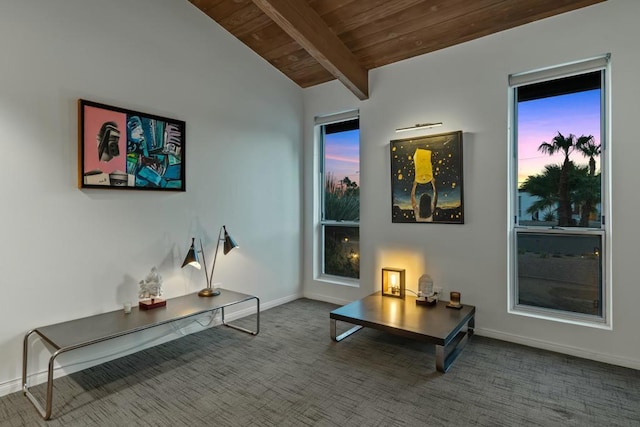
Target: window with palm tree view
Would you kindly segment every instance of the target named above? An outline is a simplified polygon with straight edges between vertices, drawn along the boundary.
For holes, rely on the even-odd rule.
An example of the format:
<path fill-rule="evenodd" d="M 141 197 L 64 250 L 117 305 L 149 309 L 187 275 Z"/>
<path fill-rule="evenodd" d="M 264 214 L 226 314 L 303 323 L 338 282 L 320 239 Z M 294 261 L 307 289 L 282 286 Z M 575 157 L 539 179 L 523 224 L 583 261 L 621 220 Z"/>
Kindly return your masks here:
<path fill-rule="evenodd" d="M 511 309 L 572 321 L 601 324 L 606 321 L 605 304 L 606 293 L 604 275 L 605 230 L 604 163 L 605 83 L 605 67 L 513 87 L 514 111 L 514 183 L 511 187 L 514 193 L 511 263 Z"/>
<path fill-rule="evenodd" d="M 359 202 L 360 198 L 359 177 L 359 118 L 353 118 L 349 120 L 319 125 L 322 154 L 321 159 L 322 182 L 321 201 L 321 252 L 322 274 L 350 279 L 359 279 Z"/>

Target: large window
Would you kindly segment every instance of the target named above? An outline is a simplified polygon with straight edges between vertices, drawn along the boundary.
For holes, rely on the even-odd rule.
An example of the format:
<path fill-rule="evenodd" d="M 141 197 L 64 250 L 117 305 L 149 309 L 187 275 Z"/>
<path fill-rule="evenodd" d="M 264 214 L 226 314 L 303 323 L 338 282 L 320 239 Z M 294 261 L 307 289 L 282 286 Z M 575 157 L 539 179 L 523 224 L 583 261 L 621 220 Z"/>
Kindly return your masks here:
<path fill-rule="evenodd" d="M 512 143 L 510 196 L 511 208 L 509 282 L 509 308 L 511 312 L 589 325 L 609 325 L 609 285 L 606 272 L 608 249 L 608 180 L 606 131 L 607 117 L 607 56 L 550 69 L 510 76 L 512 107 Z"/>
<path fill-rule="evenodd" d="M 359 161 L 359 120 L 356 111 L 335 116 L 316 119 L 316 128 L 320 145 L 320 178 L 318 182 L 319 220 L 317 237 L 318 261 L 317 271 L 326 279 L 347 283 L 356 282 L 359 278 L 359 204 L 360 196 Z"/>

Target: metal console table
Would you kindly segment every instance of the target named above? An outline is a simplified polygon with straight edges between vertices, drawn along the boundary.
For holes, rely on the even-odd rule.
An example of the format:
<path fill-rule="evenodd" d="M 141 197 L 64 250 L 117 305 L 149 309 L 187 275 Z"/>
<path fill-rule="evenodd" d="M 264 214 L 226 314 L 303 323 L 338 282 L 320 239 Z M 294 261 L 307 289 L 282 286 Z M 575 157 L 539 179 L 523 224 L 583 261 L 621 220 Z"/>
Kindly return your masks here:
<path fill-rule="evenodd" d="M 165 307 L 148 310 L 133 308 L 131 313 L 125 314 L 123 309 L 33 329 L 25 335 L 23 345 L 23 363 L 22 378 L 23 392 L 46 421 L 52 415 L 54 361 L 60 354 L 101 342 L 161 325 L 220 309 L 222 324 L 229 327 L 254 335 L 259 334 L 260 322 L 260 303 L 258 297 L 228 290 L 222 289 L 220 295 L 210 298 L 198 297 L 196 293 L 170 299 Z M 44 408 L 30 391 L 28 383 L 28 354 L 30 338 L 34 333 L 55 349 L 49 360 L 46 399 Z M 255 299 L 256 307 L 256 327 L 254 331 L 225 322 L 225 308 Z"/>

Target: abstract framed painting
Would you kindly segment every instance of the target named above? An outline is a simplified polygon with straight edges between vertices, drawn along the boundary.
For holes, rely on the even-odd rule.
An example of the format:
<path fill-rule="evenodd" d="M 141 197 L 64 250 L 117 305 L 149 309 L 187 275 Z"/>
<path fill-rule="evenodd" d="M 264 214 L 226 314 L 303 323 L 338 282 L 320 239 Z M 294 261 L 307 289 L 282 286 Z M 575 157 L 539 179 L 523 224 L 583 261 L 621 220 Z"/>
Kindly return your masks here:
<path fill-rule="evenodd" d="M 392 207 L 392 223 L 435 223 L 464 224 L 462 130 L 453 132 L 395 140 L 390 142 Z"/>
<path fill-rule="evenodd" d="M 79 110 L 78 188 L 134 189 L 168 191 L 185 191 L 185 122 L 178 120 L 79 99 Z"/>

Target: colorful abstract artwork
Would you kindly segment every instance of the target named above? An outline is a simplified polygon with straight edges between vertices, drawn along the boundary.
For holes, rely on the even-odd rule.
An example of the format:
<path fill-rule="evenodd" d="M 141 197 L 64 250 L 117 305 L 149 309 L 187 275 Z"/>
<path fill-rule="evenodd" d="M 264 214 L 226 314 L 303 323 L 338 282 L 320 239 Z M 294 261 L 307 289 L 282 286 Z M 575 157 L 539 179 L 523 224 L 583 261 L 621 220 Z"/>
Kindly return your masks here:
<path fill-rule="evenodd" d="M 185 143 L 185 122 L 83 100 L 79 100 L 80 129 L 79 134 L 79 188 L 104 188 L 185 191 L 185 169 L 184 165 Z"/>
<path fill-rule="evenodd" d="M 448 133 L 396 140 L 390 142 L 391 165 L 392 223 L 439 223 L 464 224 L 463 197 L 463 177 L 462 130 Z"/>

